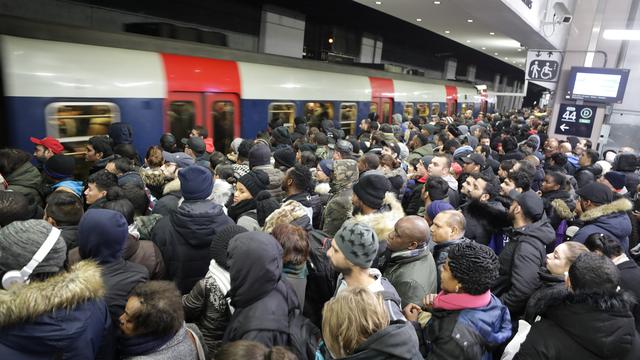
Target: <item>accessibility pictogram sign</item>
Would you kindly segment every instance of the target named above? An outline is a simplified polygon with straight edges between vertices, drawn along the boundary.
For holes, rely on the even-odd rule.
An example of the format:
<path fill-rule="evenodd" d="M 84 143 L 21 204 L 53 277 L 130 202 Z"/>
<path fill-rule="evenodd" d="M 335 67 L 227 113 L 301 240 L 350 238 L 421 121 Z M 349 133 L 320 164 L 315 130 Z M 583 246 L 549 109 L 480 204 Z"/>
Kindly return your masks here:
<path fill-rule="evenodd" d="M 559 77 L 562 60 L 562 52 L 551 50 L 530 50 L 527 55 L 526 78 L 528 80 L 552 82 L 557 82 Z"/>

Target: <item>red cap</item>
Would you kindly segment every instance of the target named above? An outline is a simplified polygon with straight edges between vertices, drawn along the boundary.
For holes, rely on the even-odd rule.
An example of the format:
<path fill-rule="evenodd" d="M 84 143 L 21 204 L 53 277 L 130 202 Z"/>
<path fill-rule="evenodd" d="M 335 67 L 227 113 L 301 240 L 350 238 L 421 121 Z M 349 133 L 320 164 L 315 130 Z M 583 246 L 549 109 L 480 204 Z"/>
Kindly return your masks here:
<path fill-rule="evenodd" d="M 51 151 L 55 154 L 61 154 L 64 149 L 63 145 L 56 139 L 55 139 L 51 137 L 46 137 L 42 139 L 38 139 L 31 136 L 30 141 L 35 144 L 43 146 Z"/>

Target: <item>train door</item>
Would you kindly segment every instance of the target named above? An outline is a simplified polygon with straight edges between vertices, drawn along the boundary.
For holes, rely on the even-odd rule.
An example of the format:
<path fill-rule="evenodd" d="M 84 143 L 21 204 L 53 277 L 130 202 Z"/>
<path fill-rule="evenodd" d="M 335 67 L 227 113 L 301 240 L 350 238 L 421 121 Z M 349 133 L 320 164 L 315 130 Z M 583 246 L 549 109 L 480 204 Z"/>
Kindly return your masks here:
<path fill-rule="evenodd" d="M 205 100 L 205 123 L 214 142 L 215 149 L 226 154 L 230 151 L 230 145 L 235 136 L 239 136 L 240 130 L 240 117 L 239 98 L 237 94 L 227 93 L 207 93 Z"/>
<path fill-rule="evenodd" d="M 458 100 L 457 95 L 457 86 L 445 85 L 446 97 L 446 112 L 448 116 L 450 116 L 456 114 L 457 110 L 457 104 Z"/>
<path fill-rule="evenodd" d="M 165 130 L 174 134 L 177 140 L 188 137 L 194 126 L 203 124 L 203 97 L 201 93 L 193 92 L 170 92 L 167 100 L 166 109 L 166 115 Z"/>
<path fill-rule="evenodd" d="M 382 125 L 382 123 L 391 123 L 392 117 L 393 102 L 393 98 L 387 97 L 373 97 L 371 104 L 371 111 L 378 113 L 379 117 L 379 121 Z"/>

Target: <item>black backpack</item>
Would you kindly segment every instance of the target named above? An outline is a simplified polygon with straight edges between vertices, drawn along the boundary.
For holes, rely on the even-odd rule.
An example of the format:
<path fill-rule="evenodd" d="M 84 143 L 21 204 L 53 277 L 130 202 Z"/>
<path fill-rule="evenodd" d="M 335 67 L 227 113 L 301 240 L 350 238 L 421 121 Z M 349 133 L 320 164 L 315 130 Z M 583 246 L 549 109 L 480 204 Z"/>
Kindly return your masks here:
<path fill-rule="evenodd" d="M 322 320 L 322 310 L 325 302 L 329 300 L 334 294 L 336 289 L 337 275 L 331 264 L 329 259 L 326 254 L 331 245 L 331 236 L 320 230 L 313 229 L 308 233 L 310 253 L 307 263 L 308 272 L 306 290 L 304 309 L 304 315 L 312 321 L 316 326 L 320 327 Z"/>
<path fill-rule="evenodd" d="M 308 318 L 301 314 L 300 310 L 296 309 L 289 314 L 289 328 L 288 332 L 289 336 L 289 346 L 299 360 L 314 360 L 316 352 L 318 348 L 322 337 L 321 332 Z"/>

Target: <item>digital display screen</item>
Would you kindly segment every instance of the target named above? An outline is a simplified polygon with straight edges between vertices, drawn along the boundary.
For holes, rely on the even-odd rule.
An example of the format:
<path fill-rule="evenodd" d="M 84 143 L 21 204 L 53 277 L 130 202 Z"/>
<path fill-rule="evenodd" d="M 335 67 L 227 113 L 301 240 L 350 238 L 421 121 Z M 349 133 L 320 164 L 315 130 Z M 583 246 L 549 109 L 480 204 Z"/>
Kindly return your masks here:
<path fill-rule="evenodd" d="M 572 67 L 567 88 L 566 99 L 590 101 L 592 102 L 621 103 L 623 99 L 629 74 L 629 69 L 592 68 L 576 67 Z"/>

